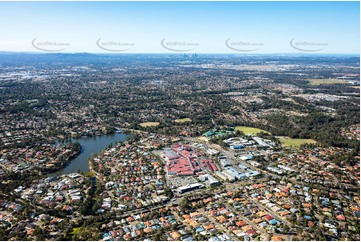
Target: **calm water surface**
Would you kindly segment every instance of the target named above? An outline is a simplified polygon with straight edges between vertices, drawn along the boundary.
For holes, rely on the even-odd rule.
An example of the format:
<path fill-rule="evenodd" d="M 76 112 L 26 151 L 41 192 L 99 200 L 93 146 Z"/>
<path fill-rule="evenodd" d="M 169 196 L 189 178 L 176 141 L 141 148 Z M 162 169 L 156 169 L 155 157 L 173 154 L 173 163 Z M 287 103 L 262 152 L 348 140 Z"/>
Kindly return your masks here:
<path fill-rule="evenodd" d="M 69 162 L 66 167 L 56 172 L 51 174 L 50 176 L 66 174 L 76 172 L 79 170 L 85 172 L 89 171 L 89 167 L 88 160 L 92 154 L 97 154 L 102 150 L 106 148 L 111 144 L 115 144 L 117 141 L 120 142 L 125 141 L 127 135 L 120 133 L 116 133 L 114 134 L 97 136 L 91 137 L 72 139 L 72 142 L 79 142 L 82 147 L 82 150 L 80 154 Z"/>

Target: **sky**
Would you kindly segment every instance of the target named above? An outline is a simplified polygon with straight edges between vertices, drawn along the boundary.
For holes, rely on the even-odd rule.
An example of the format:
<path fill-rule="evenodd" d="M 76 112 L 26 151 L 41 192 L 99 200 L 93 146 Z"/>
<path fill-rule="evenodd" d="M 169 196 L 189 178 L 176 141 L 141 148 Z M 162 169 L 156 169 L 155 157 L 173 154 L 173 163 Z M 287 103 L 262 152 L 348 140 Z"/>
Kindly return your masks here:
<path fill-rule="evenodd" d="M 66 52 L 115 53 L 220 53 L 253 54 L 261 53 L 268 54 L 287 53 L 350 54 L 360 54 L 360 2 L 354 2 L 0 2 L 0 51 Z"/>

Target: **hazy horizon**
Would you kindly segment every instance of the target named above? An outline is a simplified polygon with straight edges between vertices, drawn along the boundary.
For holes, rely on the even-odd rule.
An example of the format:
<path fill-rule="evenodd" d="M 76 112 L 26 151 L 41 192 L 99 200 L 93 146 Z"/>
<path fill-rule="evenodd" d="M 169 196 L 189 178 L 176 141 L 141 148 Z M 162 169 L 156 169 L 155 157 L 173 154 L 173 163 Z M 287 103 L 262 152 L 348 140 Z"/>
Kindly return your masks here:
<path fill-rule="evenodd" d="M 78 52 L 99 53 L 140 53 L 148 54 L 155 53 L 242 54 L 297 54 L 301 53 L 334 54 L 360 54 L 360 48 L 360 17 L 359 2 L 0 2 L 0 51 L 43 52 L 63 52 L 74 53 Z"/>

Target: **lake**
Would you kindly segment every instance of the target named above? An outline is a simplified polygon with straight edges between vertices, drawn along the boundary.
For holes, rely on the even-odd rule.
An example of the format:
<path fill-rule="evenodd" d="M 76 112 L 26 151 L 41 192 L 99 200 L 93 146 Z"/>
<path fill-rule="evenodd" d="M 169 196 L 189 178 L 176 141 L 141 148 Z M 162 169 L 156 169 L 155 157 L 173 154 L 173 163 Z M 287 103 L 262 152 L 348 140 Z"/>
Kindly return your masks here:
<path fill-rule="evenodd" d="M 69 163 L 62 169 L 56 172 L 50 174 L 50 176 L 61 175 L 76 172 L 79 170 L 85 172 L 89 171 L 89 165 L 88 160 L 92 154 L 96 154 L 106 148 L 111 144 L 115 144 L 117 141 L 120 142 L 125 141 L 127 135 L 120 133 L 115 133 L 113 134 L 89 137 L 72 139 L 72 142 L 77 142 L 81 144 L 82 149 L 80 154 L 73 159 L 69 161 Z"/>

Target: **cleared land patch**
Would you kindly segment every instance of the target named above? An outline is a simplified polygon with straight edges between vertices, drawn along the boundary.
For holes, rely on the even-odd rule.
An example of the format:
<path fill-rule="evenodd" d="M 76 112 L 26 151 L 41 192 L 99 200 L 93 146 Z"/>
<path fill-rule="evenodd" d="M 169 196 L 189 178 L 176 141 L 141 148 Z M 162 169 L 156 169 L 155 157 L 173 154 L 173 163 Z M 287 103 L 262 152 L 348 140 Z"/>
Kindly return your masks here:
<path fill-rule="evenodd" d="M 311 85 L 316 86 L 324 84 L 344 84 L 348 83 L 343 80 L 337 79 L 309 79 L 307 80 Z"/>
<path fill-rule="evenodd" d="M 295 139 L 287 137 L 278 137 L 283 146 L 294 147 L 299 147 L 304 144 L 312 144 L 316 143 L 316 141 L 312 139 Z"/>
<path fill-rule="evenodd" d="M 196 138 L 199 139 L 197 140 L 208 143 L 209 139 L 205 137 L 201 136 Z"/>
<path fill-rule="evenodd" d="M 178 123 L 182 123 L 191 122 L 193 121 L 189 118 L 184 118 L 180 119 L 176 119 L 175 122 Z"/>
<path fill-rule="evenodd" d="M 146 122 L 138 124 L 143 127 L 155 127 L 159 125 L 161 123 L 157 122 Z"/>
<path fill-rule="evenodd" d="M 236 132 L 238 130 L 243 132 L 244 134 L 249 135 L 255 135 L 262 132 L 270 134 L 270 132 L 260 129 L 251 127 L 243 126 L 239 126 L 235 127 Z"/>

